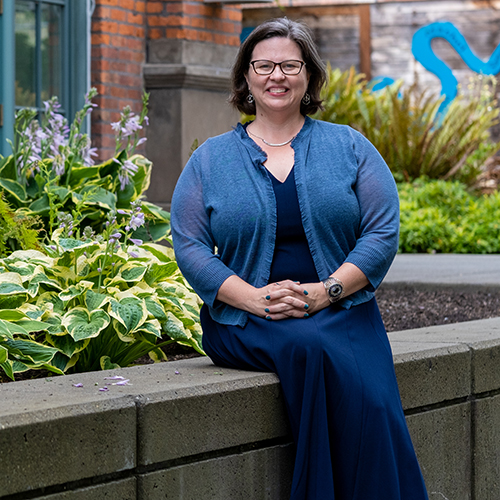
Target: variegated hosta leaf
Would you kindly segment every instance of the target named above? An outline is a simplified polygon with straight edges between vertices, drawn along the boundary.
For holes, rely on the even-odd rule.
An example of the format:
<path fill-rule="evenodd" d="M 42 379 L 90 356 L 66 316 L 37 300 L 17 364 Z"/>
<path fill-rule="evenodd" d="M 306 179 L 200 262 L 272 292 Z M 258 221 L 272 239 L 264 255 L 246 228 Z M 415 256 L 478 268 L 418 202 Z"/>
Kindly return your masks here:
<path fill-rule="evenodd" d="M 121 278 L 127 282 L 136 282 L 141 280 L 148 269 L 147 266 L 140 266 L 133 262 L 128 262 L 120 268 L 120 274 Z"/>
<path fill-rule="evenodd" d="M 39 271 L 33 276 L 29 282 L 28 287 L 28 291 L 32 297 L 36 296 L 38 292 L 39 286 L 41 284 L 45 285 L 45 289 L 50 288 L 57 290 L 61 290 L 62 288 L 59 282 L 48 277 L 43 271 Z"/>
<path fill-rule="evenodd" d="M 154 288 L 152 288 L 143 281 L 141 281 L 132 287 L 115 293 L 114 296 L 119 301 L 127 297 L 136 297 L 141 298 L 149 296 L 155 296 L 156 292 Z"/>
<path fill-rule="evenodd" d="M 63 302 L 59 297 L 57 293 L 53 292 L 45 292 L 38 297 L 36 302 L 36 306 L 37 306 L 45 311 L 55 312 L 60 313 L 64 313 L 64 308 L 65 306 Z"/>
<path fill-rule="evenodd" d="M 17 326 L 21 327 L 29 333 L 39 332 L 46 330 L 50 327 L 50 323 L 30 319 L 26 318 L 15 322 Z"/>
<path fill-rule="evenodd" d="M 28 262 L 20 261 L 8 262 L 8 260 L 5 264 L 8 270 L 13 273 L 17 274 L 22 278 L 22 282 L 27 281 L 35 274 L 35 270 L 37 266 Z M 39 270 L 43 270 L 41 266 L 39 266 Z"/>
<path fill-rule="evenodd" d="M 102 370 L 108 370 L 121 368 L 122 367 L 118 364 L 112 362 L 110 357 L 108 356 L 102 356 L 100 359 L 100 365 Z"/>
<path fill-rule="evenodd" d="M 86 309 L 81 307 L 76 307 L 63 316 L 62 323 L 66 328 L 75 341 L 79 341 L 89 338 L 97 337 L 101 331 L 109 325 L 110 319 L 107 313 L 101 309 L 90 312 Z"/>
<path fill-rule="evenodd" d="M 5 336 L 13 339 L 15 335 L 21 335 L 29 338 L 29 334 L 27 330 L 13 322 L 2 320 L 0 320 L 0 336 Z"/>
<path fill-rule="evenodd" d="M 167 312 L 167 321 L 163 325 L 164 330 L 168 334 L 171 339 L 178 341 L 189 341 L 191 334 L 186 330 L 182 321 L 172 314 L 172 312 Z"/>
<path fill-rule="evenodd" d="M 0 365 L 6 362 L 8 357 L 8 352 L 7 348 L 2 346 L 0 342 Z"/>
<path fill-rule="evenodd" d="M 146 282 L 150 285 L 153 285 L 154 283 L 163 281 L 171 276 L 178 271 L 178 265 L 174 260 L 173 262 L 163 263 L 159 264 L 153 263 L 147 273 L 145 277 Z"/>
<path fill-rule="evenodd" d="M 38 307 L 33 304 L 28 303 L 24 303 L 23 305 L 16 309 L 16 312 L 21 313 L 26 316 L 32 319 L 38 320 L 42 320 L 43 316 L 46 311 Z M 6 317 L 1 319 L 7 319 Z"/>
<path fill-rule="evenodd" d="M 34 341 L 21 339 L 14 340 L 7 340 L 1 344 L 9 350 L 9 357 L 13 356 L 23 363 L 26 364 L 35 365 L 39 366 L 46 363 L 49 363 L 54 356 L 59 351 L 52 347 L 44 345 Z"/>
<path fill-rule="evenodd" d="M 67 334 L 62 336 L 56 336 L 47 334 L 46 339 L 52 346 L 56 348 L 70 358 L 76 353 L 80 352 L 88 346 L 90 339 L 87 339 L 76 342 L 71 336 Z"/>
<path fill-rule="evenodd" d="M 61 292 L 59 293 L 59 297 L 63 302 L 71 300 L 85 293 L 86 289 L 87 288 L 83 287 L 79 284 L 75 286 L 73 285 L 67 288 Z"/>
<path fill-rule="evenodd" d="M 7 309 L 3 310 L 0 310 L 0 319 L 8 321 L 16 321 L 21 319 L 26 318 L 26 314 L 20 310 L 18 309 Z"/>
<path fill-rule="evenodd" d="M 161 325 L 159 321 L 155 319 L 151 320 L 149 320 L 144 322 L 138 331 L 150 333 L 151 334 L 158 338 L 161 338 L 162 333 L 161 332 Z"/>
<path fill-rule="evenodd" d="M 173 249 L 162 245 L 148 242 L 143 244 L 142 247 L 152 253 L 159 261 L 167 263 L 173 261 L 175 261 L 175 257 Z"/>
<path fill-rule="evenodd" d="M 150 315 L 151 315 L 162 323 L 167 320 L 167 316 L 163 306 L 157 301 L 150 297 L 146 297 L 144 300 L 148 311 Z"/>
<path fill-rule="evenodd" d="M 151 350 L 148 354 L 149 356 L 155 363 L 163 361 L 168 361 L 167 355 L 165 353 L 161 348 L 156 348 Z"/>
<path fill-rule="evenodd" d="M 13 380 L 14 380 L 13 361 L 7 359 L 5 362 L 0 363 L 0 368 L 2 368 L 6 375 Z"/>
<path fill-rule="evenodd" d="M 91 311 L 98 309 L 102 307 L 107 303 L 108 303 L 110 299 L 109 295 L 98 293 L 90 289 L 86 291 L 85 299 L 85 303 L 88 309 Z"/>
<path fill-rule="evenodd" d="M 119 301 L 115 300 L 111 300 L 110 306 L 108 310 L 109 314 L 120 323 L 123 327 L 119 332 L 125 335 L 130 335 L 135 331 L 146 321 L 148 314 L 144 300 L 134 297 L 126 297 Z"/>
<path fill-rule="evenodd" d="M 11 261 L 16 260 L 26 261 L 36 265 L 39 264 L 49 267 L 53 265 L 53 259 L 39 251 L 35 250 L 17 250 L 12 253 L 7 260 Z"/>

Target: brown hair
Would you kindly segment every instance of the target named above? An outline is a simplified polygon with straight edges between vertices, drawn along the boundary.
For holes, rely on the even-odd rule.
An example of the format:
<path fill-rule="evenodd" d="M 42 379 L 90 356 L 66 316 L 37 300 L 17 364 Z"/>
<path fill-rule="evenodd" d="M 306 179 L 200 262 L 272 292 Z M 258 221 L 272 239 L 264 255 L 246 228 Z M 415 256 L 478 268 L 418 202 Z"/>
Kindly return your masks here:
<path fill-rule="evenodd" d="M 247 99 L 249 91 L 245 76 L 249 69 L 252 54 L 256 45 L 263 40 L 275 37 L 283 37 L 294 41 L 300 47 L 309 77 L 308 92 L 310 96 L 310 104 L 301 103 L 300 111 L 304 115 L 312 114 L 322 108 L 322 100 L 320 96 L 320 92 L 327 79 L 324 62 L 320 58 L 309 28 L 302 23 L 293 21 L 285 18 L 277 18 L 266 21 L 253 30 L 240 47 L 232 72 L 232 91 L 229 101 L 241 112 L 251 115 L 256 113 L 255 103 L 249 103 Z"/>

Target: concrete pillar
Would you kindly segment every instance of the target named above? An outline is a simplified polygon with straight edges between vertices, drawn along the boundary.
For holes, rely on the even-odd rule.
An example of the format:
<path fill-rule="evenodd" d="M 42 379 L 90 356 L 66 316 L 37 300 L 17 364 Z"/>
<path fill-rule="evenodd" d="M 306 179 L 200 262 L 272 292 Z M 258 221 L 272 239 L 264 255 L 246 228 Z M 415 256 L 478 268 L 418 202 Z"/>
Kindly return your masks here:
<path fill-rule="evenodd" d="M 209 137 L 223 133 L 231 129 L 239 121 L 239 114 L 227 102 L 230 85 L 230 68 L 238 51 L 237 47 L 212 43 L 168 38 L 149 42 L 148 62 L 143 69 L 146 90 L 150 93 L 150 124 L 147 131 L 146 155 L 153 162 L 152 181 L 147 194 L 149 200 L 168 209 L 175 184 L 182 169 L 189 158 L 195 140 L 200 144 Z"/>

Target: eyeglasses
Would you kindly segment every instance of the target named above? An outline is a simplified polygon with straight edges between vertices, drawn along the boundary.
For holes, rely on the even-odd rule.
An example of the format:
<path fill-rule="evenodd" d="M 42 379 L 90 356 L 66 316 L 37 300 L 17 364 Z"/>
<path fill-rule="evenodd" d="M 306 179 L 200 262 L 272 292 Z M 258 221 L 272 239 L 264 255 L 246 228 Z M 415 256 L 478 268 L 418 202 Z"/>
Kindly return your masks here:
<path fill-rule="evenodd" d="M 305 64 L 304 62 L 297 60 L 290 60 L 284 61 L 277 63 L 272 61 L 266 60 L 257 60 L 249 62 L 253 68 L 256 74 L 261 75 L 268 75 L 272 74 L 277 66 L 279 66 L 283 74 L 288 75 L 298 75 Z"/>

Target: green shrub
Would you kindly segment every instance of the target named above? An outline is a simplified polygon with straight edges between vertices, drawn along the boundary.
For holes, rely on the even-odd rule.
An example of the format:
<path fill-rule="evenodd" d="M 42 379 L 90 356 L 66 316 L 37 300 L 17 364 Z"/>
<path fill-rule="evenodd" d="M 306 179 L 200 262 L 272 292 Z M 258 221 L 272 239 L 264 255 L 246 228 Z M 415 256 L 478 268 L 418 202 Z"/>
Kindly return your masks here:
<path fill-rule="evenodd" d="M 461 92 L 449 106 L 444 116 L 437 113 L 443 98 L 419 91 L 416 85 L 405 87 L 400 81 L 380 91 L 372 92 L 366 81 L 352 70 L 344 72 L 329 69 L 329 82 L 322 93 L 325 99 L 325 110 L 316 114 L 316 118 L 337 123 L 350 125 L 359 131 L 371 141 L 388 164 L 397 181 L 410 181 L 423 176 L 433 179 L 454 179 L 473 184 L 484 162 L 500 149 L 500 143 L 493 142 L 490 137 L 489 129 L 498 122 L 499 111 L 490 88 L 493 79 L 486 80 L 481 76 L 471 85 L 467 97 Z"/>
<path fill-rule="evenodd" d="M 500 212 L 500 193 L 496 192 L 490 195 L 476 196 L 467 191 L 465 185 L 457 181 L 418 180 L 413 183 L 403 183 L 398 185 L 401 210 L 400 251 L 408 253 L 429 253 L 434 252 L 483 254 L 500 252 L 500 220 L 497 216 Z"/>

